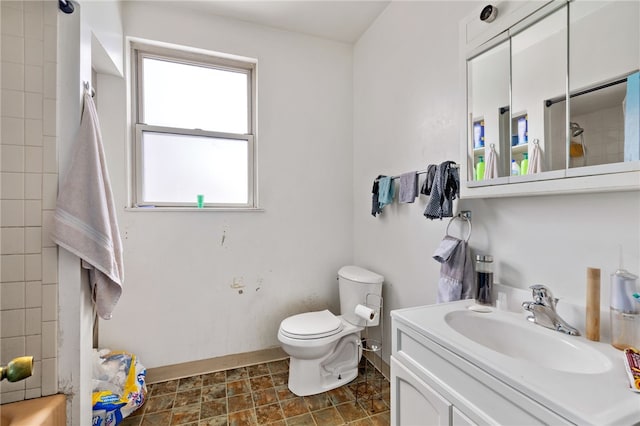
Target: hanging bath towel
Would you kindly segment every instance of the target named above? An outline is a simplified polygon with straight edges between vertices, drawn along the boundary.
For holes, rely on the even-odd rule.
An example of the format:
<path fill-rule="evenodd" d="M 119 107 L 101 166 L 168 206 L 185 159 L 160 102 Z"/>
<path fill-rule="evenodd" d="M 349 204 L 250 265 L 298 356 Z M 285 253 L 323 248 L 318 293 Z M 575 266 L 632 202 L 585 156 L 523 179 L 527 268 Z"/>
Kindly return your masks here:
<path fill-rule="evenodd" d="M 440 245 L 434 254 L 434 259 L 441 263 L 441 268 L 436 301 L 439 303 L 447 302 L 471 298 L 473 285 L 473 266 L 469 248 L 466 241 L 457 239 L 449 236 L 445 236 Z"/>
<path fill-rule="evenodd" d="M 121 294 L 124 275 L 123 270 L 122 247 L 116 216 L 116 212 L 107 169 L 97 113 L 94 102 L 89 92 L 85 91 L 83 112 L 70 166 L 64 181 L 60 188 L 53 222 L 52 241 L 82 259 L 82 267 L 89 270 L 90 282 L 97 313 L 104 319 L 110 319 L 114 308 Z"/>

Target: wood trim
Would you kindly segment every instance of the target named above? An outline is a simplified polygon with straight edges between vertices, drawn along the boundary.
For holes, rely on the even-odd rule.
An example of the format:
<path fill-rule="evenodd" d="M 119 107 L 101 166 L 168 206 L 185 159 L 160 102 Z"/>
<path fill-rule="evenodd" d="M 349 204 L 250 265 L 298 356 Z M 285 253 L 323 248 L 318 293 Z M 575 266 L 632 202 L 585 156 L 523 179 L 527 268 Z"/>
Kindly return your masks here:
<path fill-rule="evenodd" d="M 280 360 L 288 358 L 288 355 L 279 347 L 275 347 L 267 349 L 200 360 L 147 369 L 146 383 L 149 384 L 155 383 L 219 371 L 242 367 L 256 364 Z"/>

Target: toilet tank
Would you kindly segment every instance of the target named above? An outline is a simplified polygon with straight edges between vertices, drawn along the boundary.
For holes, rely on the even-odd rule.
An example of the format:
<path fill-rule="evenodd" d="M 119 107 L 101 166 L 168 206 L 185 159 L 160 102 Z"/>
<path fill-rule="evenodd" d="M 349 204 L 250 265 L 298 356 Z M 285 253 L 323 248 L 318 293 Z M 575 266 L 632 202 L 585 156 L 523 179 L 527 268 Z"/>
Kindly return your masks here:
<path fill-rule="evenodd" d="M 342 317 L 349 322 L 355 325 L 362 326 L 378 326 L 380 315 L 379 306 L 381 302 L 381 295 L 382 285 L 384 278 L 383 276 L 357 266 L 344 266 L 338 272 L 340 307 Z M 355 309 L 358 304 L 364 305 L 367 301 L 371 308 L 377 311 L 374 320 L 367 322 L 355 314 Z M 372 294 L 368 299 L 366 294 Z"/>

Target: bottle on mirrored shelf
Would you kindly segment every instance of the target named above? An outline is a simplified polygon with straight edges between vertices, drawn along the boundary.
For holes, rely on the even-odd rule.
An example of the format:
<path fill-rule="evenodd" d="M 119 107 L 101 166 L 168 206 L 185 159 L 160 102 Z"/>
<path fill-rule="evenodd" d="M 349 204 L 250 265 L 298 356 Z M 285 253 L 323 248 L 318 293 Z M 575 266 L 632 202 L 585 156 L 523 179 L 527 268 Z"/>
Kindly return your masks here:
<path fill-rule="evenodd" d="M 483 180 L 484 176 L 485 169 L 485 165 L 483 156 L 479 156 L 479 158 L 478 162 L 476 166 L 476 180 L 478 181 Z"/>
<path fill-rule="evenodd" d="M 512 160 L 511 169 L 511 174 L 512 176 L 516 176 L 520 175 L 520 168 L 515 159 Z"/>

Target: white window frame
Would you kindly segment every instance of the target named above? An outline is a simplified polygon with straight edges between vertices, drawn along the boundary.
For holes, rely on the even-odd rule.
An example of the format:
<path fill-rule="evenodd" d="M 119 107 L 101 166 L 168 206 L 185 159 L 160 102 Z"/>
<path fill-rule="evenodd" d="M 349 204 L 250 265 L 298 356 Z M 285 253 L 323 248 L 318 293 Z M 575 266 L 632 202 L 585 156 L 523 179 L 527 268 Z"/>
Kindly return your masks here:
<path fill-rule="evenodd" d="M 131 185 L 132 191 L 132 207 L 168 209 L 197 209 L 196 199 L 192 203 L 172 202 L 163 202 L 151 200 L 143 200 L 143 160 L 144 156 L 142 138 L 144 132 L 162 133 L 228 139 L 245 140 L 248 146 L 247 159 L 248 180 L 247 203 L 217 203 L 205 200 L 204 210 L 257 210 L 257 170 L 255 134 L 256 120 L 256 61 L 235 59 L 220 55 L 201 53 L 175 47 L 168 47 L 131 41 L 132 108 L 133 137 Z M 244 73 L 247 77 L 248 114 L 247 133 L 231 133 L 198 129 L 179 128 L 147 124 L 144 119 L 142 69 L 143 58 L 167 60 L 173 62 Z"/>

